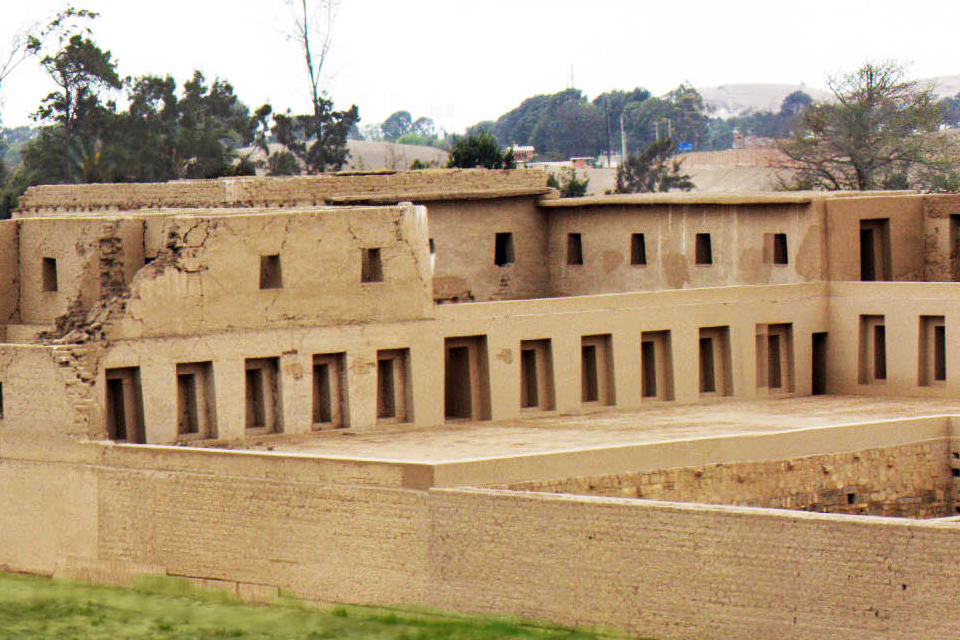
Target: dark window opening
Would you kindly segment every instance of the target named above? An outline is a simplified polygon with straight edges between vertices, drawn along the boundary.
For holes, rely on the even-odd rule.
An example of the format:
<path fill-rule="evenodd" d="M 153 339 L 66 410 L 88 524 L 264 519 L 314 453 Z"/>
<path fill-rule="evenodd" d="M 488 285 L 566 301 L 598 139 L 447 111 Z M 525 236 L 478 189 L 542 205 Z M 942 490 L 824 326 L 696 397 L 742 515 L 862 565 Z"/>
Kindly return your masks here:
<path fill-rule="evenodd" d="M 569 233 L 567 239 L 567 265 L 583 265 L 584 263 L 582 240 L 582 235 L 579 233 Z"/>
<path fill-rule="evenodd" d="M 699 341 L 700 367 L 700 389 L 701 393 L 709 393 L 716 392 L 716 384 L 714 354 L 713 338 L 703 337 Z"/>
<path fill-rule="evenodd" d="M 124 400 L 123 381 L 119 379 L 107 380 L 107 410 L 108 434 L 111 440 L 124 441 L 127 439 L 126 417 L 126 409 Z"/>
<path fill-rule="evenodd" d="M 42 263 L 42 290 L 45 292 L 54 292 L 58 291 L 58 283 L 57 260 L 54 258 L 43 258 Z"/>
<path fill-rule="evenodd" d="M 395 374 L 393 359 L 379 359 L 377 373 L 377 396 L 378 418 L 383 419 L 396 417 Z"/>
<path fill-rule="evenodd" d="M 539 404 L 537 370 L 537 355 L 535 349 L 521 349 L 521 374 L 522 380 L 521 391 L 522 389 L 521 407 L 526 408 L 537 407 Z"/>
<path fill-rule="evenodd" d="M 822 395 L 826 394 L 827 388 L 827 338 L 828 334 L 825 332 L 812 333 L 812 395 Z"/>
<path fill-rule="evenodd" d="M 495 244 L 495 266 L 503 266 L 514 263 L 514 246 L 512 233 L 496 233 Z"/>
<path fill-rule="evenodd" d="M 653 340 L 647 340 L 642 342 L 641 347 L 642 373 L 643 378 L 642 383 L 642 397 L 657 397 L 657 379 L 656 372 L 657 368 L 656 357 L 656 346 Z"/>
<path fill-rule="evenodd" d="M 381 253 L 379 248 L 362 249 L 362 265 L 361 282 L 366 283 L 383 282 L 383 273 L 381 257 Z"/>
<path fill-rule="evenodd" d="M 428 245 L 430 254 L 434 254 L 435 252 L 435 243 L 433 238 L 429 238 Z"/>
<path fill-rule="evenodd" d="M 946 356 L 945 333 L 945 326 L 939 325 L 934 327 L 934 380 L 939 381 L 946 381 Z"/>
<path fill-rule="evenodd" d="M 873 230 L 868 228 L 861 228 L 860 233 L 860 244 L 861 278 L 862 281 L 874 281 L 877 279 L 876 274 L 876 264 L 874 234 Z"/>
<path fill-rule="evenodd" d="M 695 260 L 696 264 L 709 265 L 713 263 L 712 254 L 711 238 L 709 233 L 699 233 L 696 235 L 695 252 Z"/>
<path fill-rule="evenodd" d="M 857 497 L 855 492 L 848 492 L 846 495 L 848 505 L 854 505 L 856 502 Z"/>
<path fill-rule="evenodd" d="M 3 392 L 3 386 L 1 382 L 0 385 L 0 420 L 4 419 L 4 413 Z"/>
<path fill-rule="evenodd" d="M 634 233 L 631 237 L 631 265 L 647 265 L 647 260 L 645 246 L 645 238 L 643 233 Z"/>
<path fill-rule="evenodd" d="M 595 402 L 599 400 L 599 387 L 597 353 L 597 347 L 594 345 L 582 345 L 582 402 Z"/>
<path fill-rule="evenodd" d="M 447 418 L 471 418 L 473 414 L 472 399 L 472 384 L 470 372 L 470 355 L 468 346 L 448 347 L 446 351 L 445 384 L 445 414 Z"/>
<path fill-rule="evenodd" d="M 280 255 L 271 255 L 261 256 L 260 283 L 260 289 L 274 289 L 283 288 Z"/>
<path fill-rule="evenodd" d="M 788 254 L 787 235 L 784 233 L 775 233 L 773 239 L 773 264 L 785 265 L 788 264 Z"/>
<path fill-rule="evenodd" d="M 874 327 L 874 378 L 878 380 L 886 380 L 886 375 L 885 335 L 885 325 L 878 325 Z"/>

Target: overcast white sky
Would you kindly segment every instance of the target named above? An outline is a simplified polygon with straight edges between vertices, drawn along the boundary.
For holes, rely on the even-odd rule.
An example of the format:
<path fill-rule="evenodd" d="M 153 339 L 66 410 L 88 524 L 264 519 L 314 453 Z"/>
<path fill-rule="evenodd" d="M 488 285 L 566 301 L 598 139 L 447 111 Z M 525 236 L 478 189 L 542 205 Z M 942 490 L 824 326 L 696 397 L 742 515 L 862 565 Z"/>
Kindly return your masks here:
<path fill-rule="evenodd" d="M 865 60 L 895 59 L 912 62 L 911 75 L 923 77 L 960 74 L 960 45 L 957 38 L 960 4 L 957 0 L 808 0 L 804 1 L 748 0 L 653 2 L 627 0 L 343 0 L 334 30 L 334 48 L 327 64 L 327 88 L 339 107 L 358 104 L 363 124 L 378 123 L 395 110 L 408 109 L 415 117 L 428 115 L 452 132 L 479 121 L 495 118 L 529 96 L 566 88 L 572 64 L 575 84 L 591 98 L 608 89 L 642 86 L 660 95 L 686 80 L 699 87 L 742 82 L 801 83 L 824 88 L 826 75 L 854 69 Z M 93 26 L 97 42 L 115 55 L 122 75 L 171 74 L 181 83 L 196 69 L 231 81 L 241 99 L 253 109 L 267 100 L 279 110 L 305 111 L 309 102 L 300 52 L 283 36 L 291 21 L 284 0 L 76 0 L 75 4 L 103 14 Z M 50 88 L 34 59 L 26 61 L 2 86 L 0 116 L 6 126 L 24 125 Z M 65 4 L 55 0 L 0 0 L 0 52 L 18 28 L 44 19 Z"/>

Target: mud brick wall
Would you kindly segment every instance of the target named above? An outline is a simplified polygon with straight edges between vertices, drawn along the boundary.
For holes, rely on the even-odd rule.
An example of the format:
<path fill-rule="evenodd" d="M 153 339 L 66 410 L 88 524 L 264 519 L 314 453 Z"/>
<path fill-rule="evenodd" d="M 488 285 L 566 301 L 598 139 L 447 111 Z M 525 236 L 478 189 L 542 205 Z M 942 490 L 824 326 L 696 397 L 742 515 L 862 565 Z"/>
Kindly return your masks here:
<path fill-rule="evenodd" d="M 169 574 L 277 586 L 304 598 L 332 602 L 400 603 L 422 601 L 427 538 L 426 494 L 422 492 L 328 485 L 315 483 L 122 469 L 103 469 L 99 476 L 99 559 L 165 567 Z"/>
<path fill-rule="evenodd" d="M 511 484 L 508 488 L 514 490 L 647 499 L 778 508 L 833 513 L 865 514 L 919 518 L 943 517 L 954 514 L 953 480 L 950 468 L 950 442 L 945 440 L 851 453 L 811 456 L 777 461 L 718 464 L 701 467 L 658 469 L 650 471 Z"/>
<path fill-rule="evenodd" d="M 236 206 L 288 206 L 343 201 L 362 201 L 366 199 L 390 201 L 492 196 L 515 193 L 547 193 L 547 174 L 540 170 L 495 171 L 491 170 L 426 170 L 409 172 L 382 172 L 366 174 L 331 174 L 282 178 L 251 177 L 210 180 L 187 180 L 162 183 L 75 185 L 55 185 L 31 187 L 21 199 L 19 216 L 25 216 L 73 211 L 112 211 L 148 208 L 192 208 Z"/>
<path fill-rule="evenodd" d="M 955 596 L 960 588 L 960 559 L 954 550 L 960 542 L 960 527 L 907 520 L 887 520 L 844 516 L 602 498 L 469 490 L 431 490 L 432 526 L 430 561 L 436 588 L 432 604 L 442 608 L 495 612 L 578 625 L 613 625 L 644 637 L 684 640 L 715 638 L 733 640 L 830 638 L 835 640 L 960 638 L 960 607 Z"/>

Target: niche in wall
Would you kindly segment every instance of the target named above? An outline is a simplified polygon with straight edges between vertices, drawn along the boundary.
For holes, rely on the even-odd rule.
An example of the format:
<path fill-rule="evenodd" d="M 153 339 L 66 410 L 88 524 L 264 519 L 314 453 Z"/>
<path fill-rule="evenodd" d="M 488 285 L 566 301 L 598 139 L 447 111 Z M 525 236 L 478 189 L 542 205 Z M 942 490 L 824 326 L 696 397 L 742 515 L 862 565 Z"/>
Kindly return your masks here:
<path fill-rule="evenodd" d="M 106 393 L 105 404 L 107 433 L 109 438 L 114 441 L 140 444 L 145 443 L 142 391 L 139 367 L 109 369 L 105 370 Z"/>
<path fill-rule="evenodd" d="M 409 349 L 400 349 L 382 350 L 377 352 L 377 420 L 383 423 L 412 421 L 412 401 L 409 380 Z"/>
<path fill-rule="evenodd" d="M 581 399 L 584 404 L 615 405 L 612 338 L 610 334 L 583 336 L 581 340 Z"/>
<path fill-rule="evenodd" d="M 884 315 L 861 315 L 859 321 L 859 384 L 877 384 L 886 381 L 886 355 L 885 322 Z"/>
<path fill-rule="evenodd" d="M 725 326 L 701 328 L 699 334 L 699 368 L 700 394 L 705 395 L 728 396 L 733 395 L 731 352 L 729 327 Z"/>
<path fill-rule="evenodd" d="M 202 438 L 216 438 L 216 412 L 212 368 L 212 361 L 176 364 L 178 423 L 178 435 Z"/>
<path fill-rule="evenodd" d="M 674 399 L 671 335 L 669 330 L 641 332 L 641 391 L 643 400 L 661 400 L 668 401 Z"/>
<path fill-rule="evenodd" d="M 946 380 L 947 369 L 946 364 L 946 349 L 945 316 L 920 316 L 919 329 L 918 360 L 919 367 L 918 376 L 918 385 L 923 386 L 931 386 L 943 384 Z"/>
<path fill-rule="evenodd" d="M 246 359 L 245 364 L 245 389 L 246 411 L 245 425 L 248 432 L 277 433 L 282 432 L 282 416 L 280 398 L 279 358 L 275 357 Z"/>
<path fill-rule="evenodd" d="M 345 427 L 346 401 L 345 353 L 339 353 L 315 354 L 313 358 L 312 375 L 312 421 L 314 429 L 333 428 Z"/>
<path fill-rule="evenodd" d="M 486 336 L 445 338 L 445 416 L 447 420 L 467 419 L 474 420 L 487 420 L 491 417 L 489 368 Z"/>
<path fill-rule="evenodd" d="M 521 372 L 521 409 L 553 410 L 554 406 L 554 387 L 551 342 L 548 338 L 540 340 L 525 340 L 521 342 L 521 356 L 520 360 Z"/>

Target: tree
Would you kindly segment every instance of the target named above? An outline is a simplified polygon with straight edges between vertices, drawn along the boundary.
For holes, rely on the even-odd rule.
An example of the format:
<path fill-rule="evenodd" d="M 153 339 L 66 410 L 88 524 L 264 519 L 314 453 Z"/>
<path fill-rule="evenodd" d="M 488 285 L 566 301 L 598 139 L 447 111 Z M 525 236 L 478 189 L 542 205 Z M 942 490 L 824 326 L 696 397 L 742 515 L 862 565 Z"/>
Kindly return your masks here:
<path fill-rule="evenodd" d="M 292 37 L 303 49 L 311 96 L 312 114 L 295 116 L 290 114 L 276 116 L 274 134 L 282 144 L 286 145 L 304 164 L 309 174 L 341 169 L 349 153 L 346 143 L 348 134 L 360 119 L 357 106 L 353 104 L 349 110 L 337 111 L 333 110 L 333 102 L 321 88 L 322 72 L 332 44 L 332 28 L 338 7 L 337 0 L 319 0 L 315 3 L 317 11 L 312 11 L 309 0 L 286 0 L 294 15 L 295 30 Z"/>
<path fill-rule="evenodd" d="M 560 177 L 558 178 L 556 174 L 551 173 L 547 182 L 547 186 L 558 190 L 562 198 L 581 197 L 586 195 L 590 179 L 585 175 L 581 180 L 578 176 L 575 168 L 571 167 L 565 167 L 560 170 Z"/>
<path fill-rule="evenodd" d="M 804 113 L 792 139 L 780 145 L 780 149 L 794 162 L 800 183 L 820 189 L 835 190 L 868 190 L 888 186 L 923 185 L 918 176 L 951 172 L 949 159 L 944 158 L 934 142 L 934 134 L 942 121 L 941 107 L 935 102 L 932 88 L 906 79 L 903 65 L 893 61 L 868 62 L 851 74 L 829 79 L 828 84 L 835 101 L 810 106 Z"/>
<path fill-rule="evenodd" d="M 397 111 L 389 116 L 381 125 L 381 129 L 384 139 L 393 142 L 410 132 L 412 124 L 412 115 L 407 111 Z"/>
<path fill-rule="evenodd" d="M 674 142 L 668 138 L 653 143 L 639 156 L 630 156 L 618 167 L 614 193 L 667 192 L 676 189 L 683 191 L 689 191 L 695 187 L 689 175 L 680 172 L 682 161 L 671 157 L 675 151 Z"/>
<path fill-rule="evenodd" d="M 58 126 L 61 150 L 62 180 L 68 180 L 71 174 L 70 161 L 71 154 L 75 154 L 74 143 L 80 135 L 89 138 L 81 144 L 89 147 L 97 135 L 97 121 L 104 111 L 99 92 L 108 89 L 120 89 L 122 85 L 111 53 L 100 49 L 89 37 L 93 34 L 88 27 L 79 27 L 79 20 L 95 20 L 99 14 L 85 10 L 69 7 L 57 15 L 39 34 L 28 36 L 27 50 L 39 58 L 41 65 L 59 89 L 46 97 L 35 115 L 39 119 L 54 123 Z M 55 43 L 55 50 L 50 49 L 50 43 Z"/>
<path fill-rule="evenodd" d="M 496 138 L 489 134 L 482 134 L 478 136 L 469 135 L 465 137 L 457 137 L 450 152 L 448 167 L 470 168 L 481 167 L 489 169 L 513 169 L 517 166 L 513 156 L 512 148 L 502 154 Z"/>

